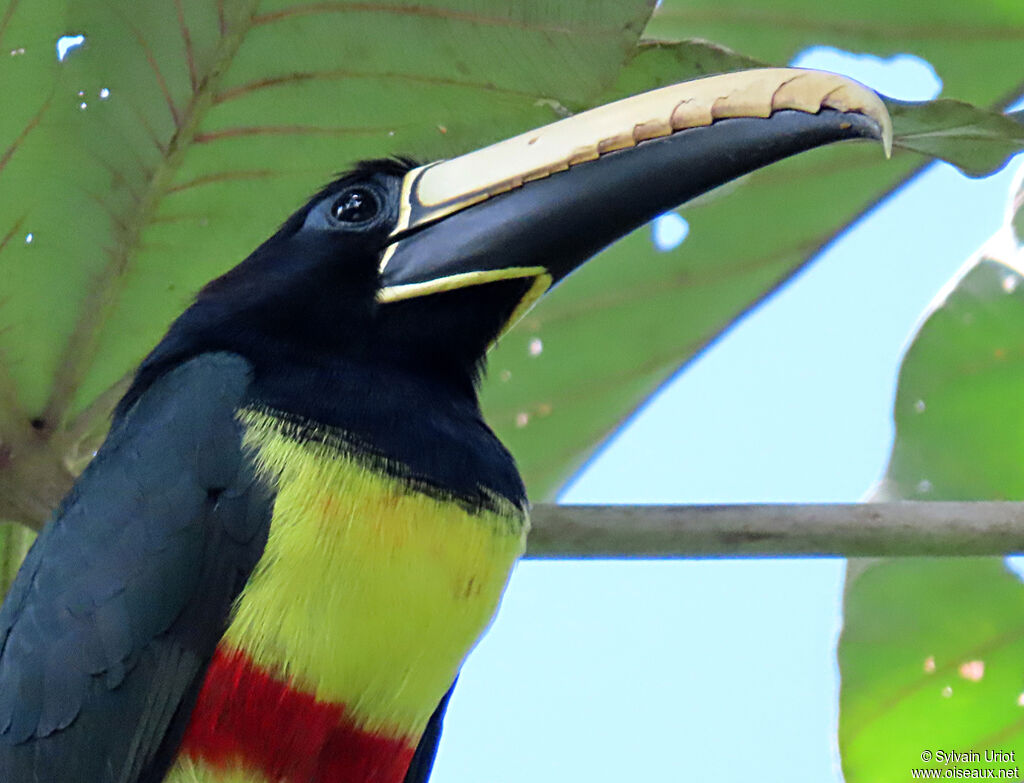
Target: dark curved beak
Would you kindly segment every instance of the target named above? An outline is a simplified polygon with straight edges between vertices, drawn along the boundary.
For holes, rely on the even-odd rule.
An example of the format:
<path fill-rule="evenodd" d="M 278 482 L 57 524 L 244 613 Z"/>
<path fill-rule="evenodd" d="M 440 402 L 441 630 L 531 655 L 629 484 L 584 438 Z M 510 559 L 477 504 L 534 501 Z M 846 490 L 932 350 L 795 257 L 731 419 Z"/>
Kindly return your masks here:
<path fill-rule="evenodd" d="M 433 163 L 410 171 L 403 180 L 399 219 L 381 263 L 380 302 L 390 302 L 504 279 L 529 278 L 535 280 L 506 325 L 510 326 L 548 289 L 603 248 L 663 212 L 744 174 L 799 152 L 845 139 L 880 139 L 889 155 L 892 137 L 891 121 L 879 97 L 863 85 L 834 74 L 796 69 L 761 69 L 715 76 L 662 88 L 597 108 L 454 159 Z"/>

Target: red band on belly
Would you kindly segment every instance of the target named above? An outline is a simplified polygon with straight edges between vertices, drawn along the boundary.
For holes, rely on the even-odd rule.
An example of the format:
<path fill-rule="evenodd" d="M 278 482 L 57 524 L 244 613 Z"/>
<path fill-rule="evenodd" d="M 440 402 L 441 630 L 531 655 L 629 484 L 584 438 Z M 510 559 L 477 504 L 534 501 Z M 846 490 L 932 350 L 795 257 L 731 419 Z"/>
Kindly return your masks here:
<path fill-rule="evenodd" d="M 346 717 L 343 705 L 317 702 L 312 695 L 294 689 L 255 666 L 243 652 L 218 649 L 208 671 L 181 748 L 180 752 L 212 766 L 229 768 L 238 766 L 262 773 L 268 780 L 301 783 L 332 783 L 336 781 L 386 783 L 401 783 L 416 749 L 405 742 L 358 730 Z"/>

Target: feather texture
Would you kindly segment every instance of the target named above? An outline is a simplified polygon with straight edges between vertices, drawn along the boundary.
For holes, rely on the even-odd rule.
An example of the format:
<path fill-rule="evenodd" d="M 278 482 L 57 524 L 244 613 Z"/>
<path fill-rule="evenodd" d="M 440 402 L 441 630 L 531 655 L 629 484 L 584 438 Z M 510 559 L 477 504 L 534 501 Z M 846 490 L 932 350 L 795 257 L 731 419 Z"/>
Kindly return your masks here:
<path fill-rule="evenodd" d="M 464 502 L 422 492 L 408 480 L 365 463 L 365 458 L 308 422 L 299 423 L 264 409 L 247 409 L 238 416 L 245 426 L 244 445 L 263 481 L 275 491 L 272 524 L 264 553 L 237 601 L 234 614 L 198 702 L 179 763 L 168 781 L 184 783 L 212 767 L 269 781 L 402 780 L 420 738 L 470 650 L 492 619 L 512 566 L 522 552 L 528 525 L 522 509 L 498 497 L 491 499 L 503 512 L 467 509 Z"/>
<path fill-rule="evenodd" d="M 463 505 L 413 490 L 402 479 L 365 467 L 355 455 L 321 440 L 262 410 L 244 412 L 245 446 L 253 451 L 258 471 L 276 490 L 273 521 L 265 552 L 242 593 L 224 641 L 250 655 L 257 664 L 292 681 L 324 701 L 344 703 L 360 727 L 401 736 L 420 733 L 474 643 L 490 623 L 514 562 L 523 552 L 527 527 L 524 511 L 496 497 L 506 513 L 470 512 Z"/>
<path fill-rule="evenodd" d="M 69 783 L 157 783 L 163 779 L 184 727 L 197 684 L 224 630 L 233 598 L 260 555 L 270 519 L 270 500 L 242 452 L 242 427 L 234 417 L 251 379 L 247 361 L 227 354 L 205 354 L 183 364 L 156 381 L 116 423 L 100 451 L 33 546 L 0 612 L 0 779 L 6 783 L 65 781 Z"/>

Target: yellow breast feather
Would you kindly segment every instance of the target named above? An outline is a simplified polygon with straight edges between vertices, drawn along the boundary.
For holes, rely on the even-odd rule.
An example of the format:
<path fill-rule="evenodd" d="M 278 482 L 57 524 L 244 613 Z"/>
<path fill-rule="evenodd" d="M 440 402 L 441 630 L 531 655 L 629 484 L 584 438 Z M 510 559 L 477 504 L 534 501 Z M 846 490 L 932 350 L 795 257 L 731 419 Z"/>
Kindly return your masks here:
<path fill-rule="evenodd" d="M 474 511 L 442 494 L 421 492 L 409 481 L 379 470 L 380 463 L 364 459 L 337 439 L 327 438 L 267 411 L 249 409 L 239 415 L 246 428 L 244 446 L 254 454 L 260 475 L 277 490 L 273 518 L 266 550 L 240 596 L 225 642 L 246 652 L 254 662 L 322 700 L 341 704 L 359 727 L 395 736 L 418 736 L 467 655 L 492 620 L 513 565 L 523 551 L 528 524 L 524 510 L 494 497 L 494 510 Z"/>

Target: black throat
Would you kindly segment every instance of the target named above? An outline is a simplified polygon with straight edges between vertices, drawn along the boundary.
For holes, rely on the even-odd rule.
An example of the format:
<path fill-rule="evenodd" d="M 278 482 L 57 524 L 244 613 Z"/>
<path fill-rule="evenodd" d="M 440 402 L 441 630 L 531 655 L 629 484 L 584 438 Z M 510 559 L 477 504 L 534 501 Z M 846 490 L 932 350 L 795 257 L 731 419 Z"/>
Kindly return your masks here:
<path fill-rule="evenodd" d="M 380 469 L 475 508 L 493 508 L 495 495 L 520 506 L 526 502 L 525 490 L 512 457 L 484 421 L 478 405 L 476 385 L 483 370 L 486 349 L 530 283 L 521 279 L 472 287 L 375 307 L 359 317 L 338 318 L 339 335 L 314 339 L 306 331 L 311 321 L 274 318 L 260 309 L 238 308 L 234 299 L 201 298 L 174 323 L 166 336 L 140 367 L 116 414 L 121 416 L 157 377 L 176 365 L 202 353 L 225 351 L 244 356 L 253 365 L 254 379 L 247 404 L 293 419 L 309 437 L 334 437 L 351 446 L 353 455 Z"/>
<path fill-rule="evenodd" d="M 385 367 L 341 361 L 330 366 L 283 363 L 256 375 L 248 404 L 269 410 L 295 423 L 299 436 L 321 441 L 330 441 L 373 469 L 398 477 L 418 491 L 457 501 L 469 510 L 499 510 L 498 497 L 520 506 L 526 504 L 525 490 L 511 455 L 486 424 L 474 399 L 455 393 L 445 385 Z"/>

